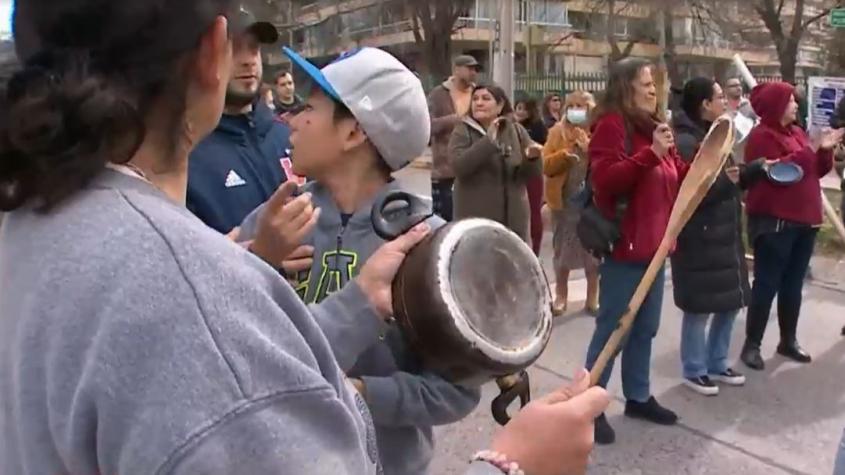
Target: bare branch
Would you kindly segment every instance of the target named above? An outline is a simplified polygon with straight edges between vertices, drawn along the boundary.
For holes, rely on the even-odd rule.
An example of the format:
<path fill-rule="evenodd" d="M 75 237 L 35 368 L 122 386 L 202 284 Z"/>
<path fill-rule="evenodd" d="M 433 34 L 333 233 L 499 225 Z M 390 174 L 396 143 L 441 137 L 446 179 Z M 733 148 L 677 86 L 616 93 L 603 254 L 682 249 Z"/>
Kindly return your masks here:
<path fill-rule="evenodd" d="M 815 23 L 825 17 L 828 16 L 833 8 L 842 6 L 842 2 L 838 2 L 836 6 L 834 7 L 824 9 L 819 13 L 810 17 L 803 22 L 802 29 L 803 29 Z"/>

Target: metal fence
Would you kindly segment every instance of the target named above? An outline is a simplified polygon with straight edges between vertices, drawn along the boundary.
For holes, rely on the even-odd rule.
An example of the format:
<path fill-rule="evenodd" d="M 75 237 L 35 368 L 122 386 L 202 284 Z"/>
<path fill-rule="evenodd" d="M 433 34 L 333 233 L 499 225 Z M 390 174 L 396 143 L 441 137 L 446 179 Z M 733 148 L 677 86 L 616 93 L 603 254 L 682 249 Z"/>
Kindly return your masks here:
<path fill-rule="evenodd" d="M 591 92 L 598 92 L 605 88 L 607 77 L 606 73 L 565 73 L 556 75 L 545 75 L 519 74 L 515 75 L 514 91 L 517 96 L 526 95 L 536 97 L 540 97 L 550 93 L 565 94 L 569 92 L 579 90 Z M 432 76 L 421 76 L 420 78 L 427 92 L 443 82 Z M 479 78 L 483 80 L 487 78 Z"/>

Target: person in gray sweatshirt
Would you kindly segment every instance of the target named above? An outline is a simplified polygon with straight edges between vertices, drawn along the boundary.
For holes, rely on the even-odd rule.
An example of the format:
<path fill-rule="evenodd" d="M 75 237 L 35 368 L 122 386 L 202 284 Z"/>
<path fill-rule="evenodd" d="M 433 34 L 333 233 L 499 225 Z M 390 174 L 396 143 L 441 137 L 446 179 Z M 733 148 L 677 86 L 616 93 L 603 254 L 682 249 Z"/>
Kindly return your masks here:
<path fill-rule="evenodd" d="M 240 23 L 237 4 L 228 0 L 139 0 L 111 3 L 104 9 L 100 0 L 17 0 L 14 19 L 16 46 L 24 65 L 5 86 L 0 109 L 0 211 L 7 212 L 0 228 L 0 473 L 13 475 L 172 474 L 313 474 L 368 475 L 380 472 L 372 419 L 362 399 L 342 370 L 316 320 L 345 319 L 349 353 L 360 353 L 384 333 L 391 306 L 389 286 L 407 251 L 426 234 L 425 225 L 376 251 L 354 280 L 309 311 L 275 269 L 200 222 L 184 208 L 189 152 L 219 121 L 231 62 L 232 37 L 254 26 Z M 608 404 L 605 392 L 586 388 L 586 374 L 579 382 L 530 404 L 488 446 L 533 474 L 548 475 L 583 470 L 591 447 L 592 419 Z M 475 475 L 502 474 L 500 458 L 481 453 L 465 473 Z M 306 208 L 307 196 L 288 201 L 289 188 L 281 188 L 271 201 L 282 216 L 291 207 Z M 545 432 L 533 436 L 539 424 L 548 421 Z"/>
<path fill-rule="evenodd" d="M 430 137 L 430 123 L 426 98 L 419 80 L 392 55 L 376 48 L 364 48 L 343 56 L 320 72 L 292 50 L 285 50 L 293 63 L 309 73 L 315 86 L 302 112 L 290 118 L 294 172 L 313 180 L 303 188 L 320 214 L 315 228 L 302 244 L 313 248 L 313 266 L 292 279 L 300 297 L 315 310 L 315 315 L 327 315 L 319 310 L 330 298 L 349 284 L 372 255 L 385 241 L 375 233 L 370 216 L 374 201 L 384 194 L 401 187 L 390 175 L 423 153 Z M 333 315 L 327 320 L 317 319 L 340 364 L 364 397 L 373 416 L 381 460 L 387 475 L 421 475 L 426 473 L 433 454 L 433 427 L 457 422 L 469 414 L 480 401 L 480 388 L 462 386 L 448 381 L 426 369 L 396 327 L 390 328 L 381 339 L 362 352 L 347 339 L 349 319 Z M 241 225 L 241 239 L 251 240 L 257 232 L 259 217 L 265 210 L 259 208 Z M 443 225 L 445 221 L 436 217 L 428 221 L 433 228 Z"/>

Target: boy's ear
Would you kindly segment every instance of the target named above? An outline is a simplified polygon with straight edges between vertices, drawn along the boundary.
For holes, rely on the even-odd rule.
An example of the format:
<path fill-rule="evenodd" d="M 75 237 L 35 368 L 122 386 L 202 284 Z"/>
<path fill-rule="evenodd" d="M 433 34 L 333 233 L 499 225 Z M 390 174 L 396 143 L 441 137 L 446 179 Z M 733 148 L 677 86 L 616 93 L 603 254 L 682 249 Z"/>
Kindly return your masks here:
<path fill-rule="evenodd" d="M 346 141 L 345 150 L 351 150 L 361 145 L 369 139 L 363 129 L 357 121 L 354 121 L 354 126 L 350 127 L 346 135 Z"/>

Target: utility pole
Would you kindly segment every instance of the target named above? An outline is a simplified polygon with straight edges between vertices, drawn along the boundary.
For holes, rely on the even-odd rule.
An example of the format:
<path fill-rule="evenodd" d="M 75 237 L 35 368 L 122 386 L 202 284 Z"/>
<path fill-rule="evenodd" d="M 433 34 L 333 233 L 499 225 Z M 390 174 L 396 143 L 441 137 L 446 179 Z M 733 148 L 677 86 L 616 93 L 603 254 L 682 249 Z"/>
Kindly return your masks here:
<path fill-rule="evenodd" d="M 514 87 L 514 34 L 516 18 L 515 15 L 514 3 L 518 0 L 500 0 L 498 12 L 499 35 L 499 39 L 494 57 L 493 81 L 503 88 L 509 98 L 513 99 Z"/>
<path fill-rule="evenodd" d="M 658 33 L 659 55 L 657 66 L 657 75 L 656 82 L 658 86 L 658 103 L 664 116 L 669 108 L 669 84 L 668 71 L 666 61 L 666 29 L 665 16 L 662 11 L 657 11 L 657 27 Z"/>

